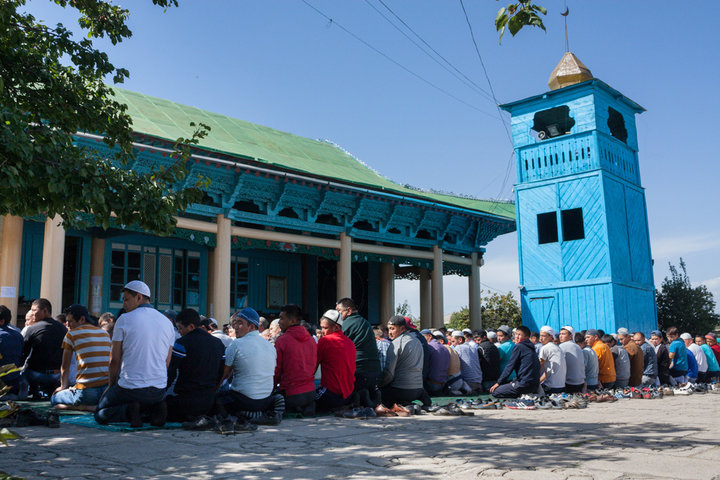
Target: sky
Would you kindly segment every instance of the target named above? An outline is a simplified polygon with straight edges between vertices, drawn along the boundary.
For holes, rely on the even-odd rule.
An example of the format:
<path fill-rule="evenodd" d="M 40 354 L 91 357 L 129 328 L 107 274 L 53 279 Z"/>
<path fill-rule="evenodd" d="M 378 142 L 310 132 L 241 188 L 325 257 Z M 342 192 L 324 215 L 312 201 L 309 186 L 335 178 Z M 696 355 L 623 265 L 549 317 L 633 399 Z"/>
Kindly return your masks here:
<path fill-rule="evenodd" d="M 476 52 L 460 0 L 333 0 L 180 0 L 180 7 L 163 10 L 144 0 L 118 3 L 131 10 L 129 24 L 134 36 L 118 45 L 96 41 L 116 65 L 131 71 L 125 88 L 311 138 L 331 140 L 392 181 L 490 199 L 512 199 L 515 174 L 512 146 L 505 129 L 510 117 L 497 111 L 496 103 L 506 103 L 545 92 L 549 75 L 566 50 L 562 11 L 568 6 L 569 47 L 597 77 L 648 109 L 637 118 L 641 178 L 646 194 L 656 286 L 669 274 L 668 263 L 684 258 L 692 284 L 705 284 L 720 300 L 720 167 L 715 119 L 720 108 L 717 82 L 720 72 L 716 19 L 720 16 L 720 2 L 613 0 L 536 0 L 549 10 L 544 20 L 548 31 L 525 29 L 513 38 L 507 33 L 500 44 L 493 23 L 498 9 L 507 1 L 463 0 L 477 44 Z M 481 275 L 484 293 L 512 291 L 518 297 L 517 237 L 513 232 L 489 242 Z M 60 8 L 46 0 L 33 0 L 26 8 L 49 25 L 60 22 L 78 32 L 74 10 Z M 467 278 L 448 276 L 444 282 L 446 315 L 468 304 Z M 396 281 L 396 303 L 408 300 L 413 314 L 419 314 L 418 282 Z M 426 42 L 452 65 L 433 60 L 388 21 L 388 17 L 420 46 Z M 385 5 L 422 38 L 408 32 Z"/>

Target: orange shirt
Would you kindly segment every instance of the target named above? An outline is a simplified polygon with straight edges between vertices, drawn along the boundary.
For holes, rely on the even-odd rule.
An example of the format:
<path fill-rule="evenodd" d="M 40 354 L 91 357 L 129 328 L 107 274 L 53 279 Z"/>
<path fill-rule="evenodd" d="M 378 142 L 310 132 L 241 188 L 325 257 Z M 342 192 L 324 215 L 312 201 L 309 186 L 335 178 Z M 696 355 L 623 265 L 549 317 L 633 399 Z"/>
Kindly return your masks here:
<path fill-rule="evenodd" d="M 601 384 L 615 382 L 616 378 L 616 374 L 614 364 L 614 358 L 610 349 L 603 341 L 597 340 L 592 346 L 593 351 L 595 352 L 598 358 L 598 364 L 599 368 L 598 379 Z"/>

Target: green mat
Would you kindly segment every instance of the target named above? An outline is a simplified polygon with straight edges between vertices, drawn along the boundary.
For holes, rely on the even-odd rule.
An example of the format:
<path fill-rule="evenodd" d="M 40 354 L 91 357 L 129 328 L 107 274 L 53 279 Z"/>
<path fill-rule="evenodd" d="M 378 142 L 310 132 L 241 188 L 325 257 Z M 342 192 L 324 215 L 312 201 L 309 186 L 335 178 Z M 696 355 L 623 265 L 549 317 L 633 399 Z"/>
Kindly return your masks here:
<path fill-rule="evenodd" d="M 173 429 L 178 429 L 182 428 L 181 423 L 175 422 L 168 422 L 162 427 L 156 427 L 146 424 L 139 428 L 133 428 L 129 426 L 129 423 L 122 423 L 103 425 L 97 423 L 91 413 L 87 413 L 83 415 L 64 415 L 60 417 L 60 422 L 66 424 L 70 424 L 99 429 L 101 430 L 117 432 L 126 432 L 150 430 Z"/>

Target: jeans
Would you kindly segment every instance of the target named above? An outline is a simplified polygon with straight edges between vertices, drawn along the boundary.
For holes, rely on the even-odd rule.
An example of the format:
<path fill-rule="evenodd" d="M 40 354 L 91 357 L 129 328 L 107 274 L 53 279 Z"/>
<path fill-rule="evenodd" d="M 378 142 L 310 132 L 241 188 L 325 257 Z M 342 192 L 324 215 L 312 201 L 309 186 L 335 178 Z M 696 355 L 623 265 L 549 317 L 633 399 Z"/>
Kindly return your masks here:
<path fill-rule="evenodd" d="M 563 387 L 551 388 L 544 384 L 543 383 L 542 387 L 546 395 L 547 394 L 552 394 L 561 393 L 566 389 Z"/>
<path fill-rule="evenodd" d="M 360 373 L 356 371 L 355 376 L 355 380 L 353 396 L 353 402 L 357 402 L 364 407 L 376 407 L 379 403 L 379 393 L 377 387 L 377 375 L 371 375 Z"/>
<path fill-rule="evenodd" d="M 491 395 L 496 398 L 517 398 L 524 394 L 536 393 L 538 390 L 538 385 L 521 385 L 516 381 L 511 382 L 502 385 L 499 385 Z"/>
<path fill-rule="evenodd" d="M 427 393 L 432 396 L 439 396 L 443 393 L 444 384 L 439 384 L 426 380 L 424 383 L 424 387 Z"/>
<path fill-rule="evenodd" d="M 60 391 L 52 395 L 50 401 L 52 406 L 60 404 L 76 406 L 74 405 L 97 405 L 104 391 L 106 390 L 107 386 L 79 389 L 72 387 Z"/>
<path fill-rule="evenodd" d="M 263 412 L 268 410 L 273 406 L 275 395 L 272 394 L 265 398 L 259 399 L 253 399 L 239 392 L 230 389 L 228 392 L 217 395 L 217 402 L 224 406 L 230 413 L 241 411 L 256 411 Z"/>
<path fill-rule="evenodd" d="M 611 390 L 615 388 L 616 382 L 614 381 L 612 382 L 603 382 L 602 385 L 603 388 L 609 390 Z"/>
<path fill-rule="evenodd" d="M 619 379 L 615 381 L 614 387 L 615 389 L 627 387 L 629 382 L 629 378 L 627 379 Z"/>
<path fill-rule="evenodd" d="M 568 384 L 566 383 L 564 390 L 564 392 L 569 393 L 578 393 L 582 392 L 584 385 L 585 384 L 580 384 L 576 385 Z"/>
<path fill-rule="evenodd" d="M 642 381 L 641 379 L 642 386 L 653 386 L 656 384 L 657 376 L 655 375 L 647 375 L 643 374 L 642 377 Z"/>
<path fill-rule="evenodd" d="M 55 390 L 60 384 L 60 373 L 48 373 L 31 370 L 26 368 L 21 375 L 24 381 L 26 381 L 29 386 L 29 390 L 30 394 L 35 394 L 41 391 L 48 394 Z"/>
<path fill-rule="evenodd" d="M 165 389 L 153 387 L 147 387 L 135 389 L 127 389 L 115 384 L 108 388 L 100 400 L 94 415 L 97 423 L 102 424 L 106 424 L 112 422 L 127 422 L 126 410 L 128 405 L 135 402 L 139 403 L 141 407 L 149 407 L 162 402 L 165 395 Z"/>

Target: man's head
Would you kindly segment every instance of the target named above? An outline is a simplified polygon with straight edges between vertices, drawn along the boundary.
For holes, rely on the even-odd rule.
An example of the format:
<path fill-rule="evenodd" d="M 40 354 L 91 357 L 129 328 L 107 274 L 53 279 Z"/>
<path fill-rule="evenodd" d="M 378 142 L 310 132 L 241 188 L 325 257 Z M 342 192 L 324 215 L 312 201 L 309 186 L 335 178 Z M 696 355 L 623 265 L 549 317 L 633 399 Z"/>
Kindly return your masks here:
<path fill-rule="evenodd" d="M 126 312 L 130 312 L 142 305 L 150 302 L 150 298 L 151 294 L 148 285 L 139 280 L 133 280 L 125 285 L 122 291 L 122 297 L 123 307 Z"/>
<path fill-rule="evenodd" d="M 539 340 L 544 346 L 548 343 L 553 342 L 555 333 L 553 329 L 549 326 L 543 326 L 540 330 L 539 336 Z M 531 340 L 532 342 L 532 337 Z"/>
<path fill-rule="evenodd" d="M 701 335 L 696 335 L 694 340 L 696 345 L 701 346 L 706 343 L 705 338 Z"/>
<path fill-rule="evenodd" d="M 12 316 L 10 310 L 4 305 L 0 305 L 0 326 L 4 326 L 10 324 Z"/>
<path fill-rule="evenodd" d="M 483 329 L 481 329 L 476 332 L 476 336 L 475 339 L 477 343 L 484 341 L 488 339 L 487 331 Z"/>
<path fill-rule="evenodd" d="M 711 347 L 717 344 L 717 338 L 715 333 L 711 332 L 710 332 L 705 335 L 705 340 L 707 344 L 707 345 L 711 346 Z"/>
<path fill-rule="evenodd" d="M 540 341 L 538 332 L 531 331 L 529 339 L 533 344 L 537 344 Z"/>
<path fill-rule="evenodd" d="M 615 346 L 616 342 L 614 338 L 610 335 L 606 335 L 608 334 L 604 335 L 601 337 L 602 342 L 611 347 Z"/>
<path fill-rule="evenodd" d="M 382 340 L 385 338 L 383 330 L 377 326 L 376 326 L 374 327 L 373 328 L 373 332 L 376 339 L 377 340 Z"/>
<path fill-rule="evenodd" d="M 98 324 L 101 328 L 105 328 L 105 326 L 111 324 L 115 322 L 115 317 L 112 313 L 108 312 L 106 312 L 101 315 L 98 320 Z"/>
<path fill-rule="evenodd" d="M 515 333 L 515 342 L 516 344 L 528 339 L 529 339 L 531 333 L 528 327 L 527 327 L 523 325 L 521 326 L 516 328 Z"/>
<path fill-rule="evenodd" d="M 666 335 L 669 341 L 672 342 L 678 339 L 680 334 L 678 328 L 673 326 L 673 327 L 668 328 L 666 332 Z"/>
<path fill-rule="evenodd" d="M 433 338 L 443 345 L 447 345 L 447 339 L 441 330 L 437 329 L 439 330 L 435 330 L 431 333 L 433 334 Z"/>
<path fill-rule="evenodd" d="M 294 304 L 289 304 L 281 307 L 279 317 L 279 325 L 282 332 L 284 332 L 289 328 L 296 325 L 299 325 L 302 319 L 302 312 L 299 306 Z"/>
<path fill-rule="evenodd" d="M 456 330 L 454 331 L 453 331 L 451 336 L 453 344 L 456 345 L 460 345 L 464 343 L 465 343 L 465 337 L 462 331 Z"/>
<path fill-rule="evenodd" d="M 632 339 L 631 335 L 630 334 L 627 330 L 626 328 L 624 332 L 619 331 L 622 330 L 621 328 L 618 332 L 618 340 L 621 345 L 624 346 L 628 345 Z"/>
<path fill-rule="evenodd" d="M 51 318 L 52 314 L 52 309 L 50 301 L 44 298 L 38 298 L 32 302 L 31 309 L 32 315 L 35 322 L 41 321 L 47 318 Z"/>
<path fill-rule="evenodd" d="M 258 330 L 258 327 L 260 318 L 257 312 L 253 309 L 249 307 L 246 307 L 235 313 L 231 318 L 231 325 L 234 331 L 235 338 L 241 338 L 253 331 Z"/>
<path fill-rule="evenodd" d="M 493 343 L 497 343 L 498 340 L 497 333 L 496 331 L 488 331 L 487 333 L 487 337 L 489 341 Z"/>
<path fill-rule="evenodd" d="M 655 330 L 651 332 L 651 335 L 649 340 L 652 345 L 656 347 L 661 344 L 663 340 L 663 336 L 662 334 L 659 330 Z"/>
<path fill-rule="evenodd" d="M 270 323 L 266 318 L 261 316 L 260 318 L 259 316 L 258 331 L 261 333 L 266 329 L 269 327 Z"/>
<path fill-rule="evenodd" d="M 688 347 L 694 343 L 693 341 L 693 337 L 690 333 L 686 332 L 680 335 L 680 339 L 684 342 L 685 346 Z"/>
<path fill-rule="evenodd" d="M 407 324 L 405 318 L 402 316 L 397 315 L 390 318 L 388 322 L 389 335 L 391 340 L 393 340 L 397 338 L 404 333 L 407 329 Z"/>
<path fill-rule="evenodd" d="M 588 329 L 585 334 L 585 340 L 587 345 L 592 346 L 598 341 L 600 340 L 600 335 L 598 330 L 594 329 Z"/>
<path fill-rule="evenodd" d="M 341 315 L 344 320 L 349 316 L 356 312 L 357 312 L 357 308 L 356 304 L 353 299 L 349 298 L 350 297 L 346 297 L 341 299 L 336 302 L 336 309 Z"/>
<path fill-rule="evenodd" d="M 512 330 L 509 326 L 505 325 L 502 325 L 502 326 L 498 328 L 497 333 L 496 331 L 498 342 L 500 343 L 504 343 L 510 340 L 511 338 Z M 528 336 L 529 338 L 529 333 Z"/>
<path fill-rule="evenodd" d="M 322 331 L 322 335 L 324 336 L 338 331 L 342 331 L 342 326 L 343 318 L 337 310 L 327 310 L 323 315 L 320 320 L 320 326 Z"/>
<path fill-rule="evenodd" d="M 635 344 L 639 347 L 641 346 L 645 343 L 646 339 L 644 333 L 638 331 L 633 334 L 633 338 L 632 339 Z"/>
<path fill-rule="evenodd" d="M 581 348 L 585 348 L 587 345 L 586 341 L 585 336 L 582 332 L 576 332 L 574 336 L 574 342 L 580 346 Z"/>
<path fill-rule="evenodd" d="M 82 305 L 77 304 L 73 304 L 64 310 L 66 324 L 68 329 L 72 330 L 82 325 L 90 322 L 90 315 L 86 307 Z"/>
<path fill-rule="evenodd" d="M 429 342 L 433 340 L 434 338 L 432 334 L 432 331 L 428 329 L 424 329 L 419 332 L 425 337 L 425 338 L 427 342 Z"/>
<path fill-rule="evenodd" d="M 575 333 L 573 328 L 569 326 L 562 326 L 559 332 L 559 339 L 560 343 L 566 343 L 564 342 L 574 341 L 574 339 Z"/>
<path fill-rule="evenodd" d="M 200 317 L 197 311 L 190 309 L 184 309 L 176 315 L 175 324 L 179 333 L 184 336 L 196 329 L 200 327 L 201 321 Z"/>

